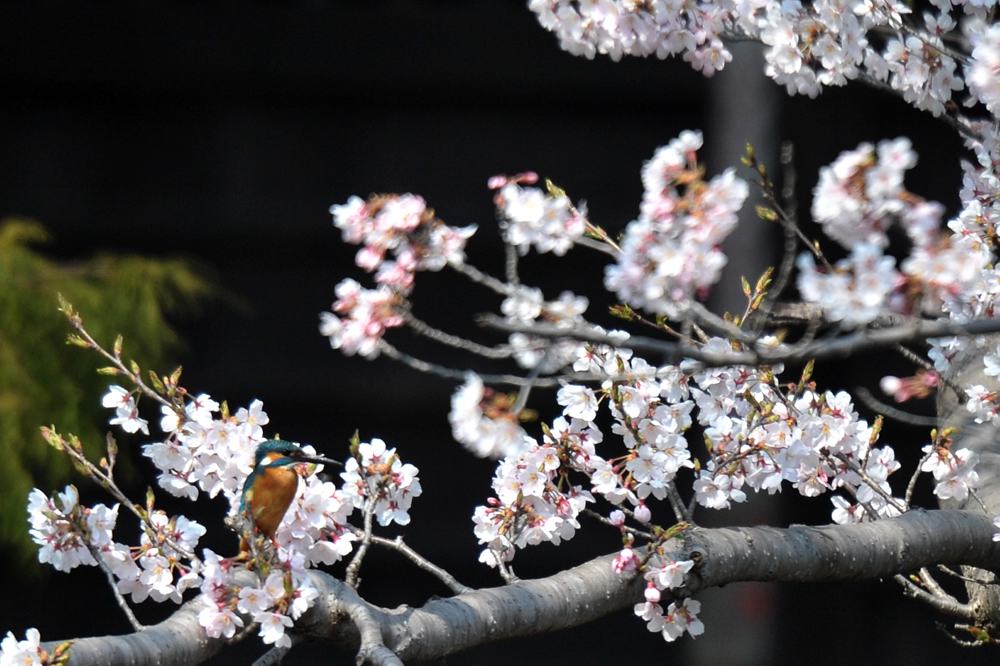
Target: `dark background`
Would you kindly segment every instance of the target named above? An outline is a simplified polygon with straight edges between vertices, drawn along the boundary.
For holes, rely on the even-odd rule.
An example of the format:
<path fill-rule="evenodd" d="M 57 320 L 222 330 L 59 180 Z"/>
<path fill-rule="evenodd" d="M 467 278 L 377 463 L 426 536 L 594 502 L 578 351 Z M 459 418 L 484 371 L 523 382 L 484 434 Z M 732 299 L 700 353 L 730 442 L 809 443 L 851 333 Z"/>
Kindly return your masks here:
<path fill-rule="evenodd" d="M 0 7 L 0 214 L 36 217 L 54 233 L 53 256 L 71 260 L 104 251 L 187 257 L 204 265 L 238 302 L 223 301 L 178 322 L 184 337 L 185 384 L 238 407 L 260 397 L 271 419 L 267 432 L 306 442 L 339 457 L 356 427 L 364 440 L 380 435 L 420 468 L 425 495 L 416 502 L 407 541 L 471 585 L 497 584 L 490 571 L 474 562 L 478 551 L 469 516 L 488 494 L 494 465 L 468 457 L 451 441 L 446 416 L 453 385 L 383 360 L 368 362 L 332 351 L 317 331 L 318 313 L 330 305 L 334 285 L 345 276 L 361 277 L 326 210 L 355 193 L 420 192 L 451 225 L 481 225 L 468 251 L 472 262 L 498 273 L 502 264 L 486 177 L 532 168 L 588 202 L 592 221 L 619 230 L 638 212 L 641 163 L 683 128 L 704 128 L 709 174 L 736 164 L 748 137 L 771 160 L 781 139 L 795 142 L 803 214 L 819 167 L 862 141 L 910 135 L 922 161 L 907 180 L 911 190 L 943 202 L 954 214 L 959 184 L 958 143 L 944 126 L 887 96 L 863 89 L 829 91 L 817 100 L 790 99 L 762 77 L 751 46 L 743 63 L 708 81 L 680 62 L 585 60 L 562 53 L 521 2 L 289 2 L 191 3 L 187 2 L 14 2 Z M 684 663 L 917 662 L 996 657 L 987 651 L 961 652 L 933 627 L 934 614 L 908 601 L 888 582 L 847 585 L 778 586 L 738 585 L 702 596 L 706 635 L 668 646 L 626 611 L 600 623 L 550 636 L 486 646 L 448 659 L 448 663 L 601 663 L 632 658 L 670 659 Z M 7 566 L 2 628 L 39 627 L 45 640 L 127 630 L 96 570 L 24 575 Z M 419 276 L 414 299 L 418 314 L 435 325 L 499 340 L 474 329 L 471 315 L 496 308 L 496 299 L 447 274 Z M 561 261 L 528 259 L 521 275 L 553 297 L 566 288 L 592 295 L 592 317 L 602 321 L 602 257 L 580 249 Z M 361 589 L 377 604 L 417 603 L 444 590 L 390 554 L 375 552 Z M 616 547 L 616 537 L 593 525 L 567 547 L 539 546 L 517 556 L 521 576 L 543 575 Z M 743 523 L 828 522 L 829 500 L 802 501 L 787 495 L 736 513 L 704 518 Z M 819 381 L 832 388 L 848 388 L 906 368 L 884 354 L 818 368 Z M 756 275 L 771 261 L 773 230 L 750 218 L 729 253 L 739 272 Z M 885 434 L 905 463 L 898 480 L 904 484 L 927 433 L 897 428 Z M 219 522 L 221 504 L 197 516 L 211 528 L 204 544 L 223 551 L 235 546 Z M 214 663 L 248 663 L 261 649 L 253 639 Z M 330 662 L 328 652 L 305 646 L 286 663 Z M 470 362 L 419 343 L 408 348 L 457 366 Z M 715 292 L 724 305 L 739 291 L 732 272 Z M 536 393 L 532 403 L 547 419 L 555 415 L 552 397 Z M 139 617 L 151 621 L 170 609 L 144 606 Z M 390 338 L 404 347 L 413 341 L 401 333 Z"/>

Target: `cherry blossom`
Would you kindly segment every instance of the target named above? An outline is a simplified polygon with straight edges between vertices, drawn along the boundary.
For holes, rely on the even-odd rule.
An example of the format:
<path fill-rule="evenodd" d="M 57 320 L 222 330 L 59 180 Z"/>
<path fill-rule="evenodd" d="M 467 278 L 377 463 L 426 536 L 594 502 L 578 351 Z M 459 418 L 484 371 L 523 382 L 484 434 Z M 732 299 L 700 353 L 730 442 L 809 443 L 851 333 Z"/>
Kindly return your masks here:
<path fill-rule="evenodd" d="M 348 459 L 344 471 L 340 475 L 344 482 L 343 489 L 345 501 L 353 503 L 354 507 L 364 509 L 369 502 L 375 517 L 380 525 L 385 526 L 393 522 L 404 526 L 410 522 L 409 510 L 413 499 L 422 493 L 417 468 L 411 464 L 404 464 L 396 453 L 395 448 L 388 448 L 383 440 L 374 437 L 370 443 L 360 442 L 357 455 Z"/>
<path fill-rule="evenodd" d="M 40 632 L 35 628 L 28 628 L 25 633 L 25 640 L 18 641 L 11 631 L 0 642 L 0 666 L 43 666 L 40 649 Z"/>
<path fill-rule="evenodd" d="M 558 256 L 564 255 L 583 234 L 587 225 L 586 210 L 574 207 L 565 193 L 550 187 L 548 193 L 536 187 L 524 187 L 514 180 L 502 177 L 506 182 L 498 191 L 494 198 L 499 217 L 505 222 L 502 226 L 505 241 L 516 248 L 524 256 L 532 245 L 539 253 L 551 252 Z"/>
<path fill-rule="evenodd" d="M 826 317 L 832 321 L 843 321 L 846 326 L 856 326 L 872 322 L 885 311 L 887 301 L 900 280 L 900 275 L 895 269 L 895 257 L 883 255 L 877 245 L 866 243 L 854 244 L 850 257 L 837 263 L 833 273 L 819 273 L 811 254 L 803 253 L 797 263 L 799 270 L 798 286 L 804 300 L 820 305 Z"/>
<path fill-rule="evenodd" d="M 341 228 L 345 242 L 363 245 L 356 257 L 356 265 L 370 272 L 377 271 L 376 281 L 396 291 L 407 293 L 413 288 L 413 273 L 422 270 L 438 271 L 450 263 L 462 263 L 464 259 L 464 247 L 467 239 L 475 233 L 476 227 L 472 226 L 462 228 L 450 227 L 440 220 L 421 197 L 413 194 L 371 196 L 366 202 L 354 195 L 345 204 L 332 206 L 330 210 L 336 227 Z M 386 260 L 386 254 L 391 254 L 395 260 Z"/>
<path fill-rule="evenodd" d="M 78 490 L 70 484 L 55 498 L 49 498 L 41 490 L 33 489 L 28 498 L 28 508 L 31 538 L 39 545 L 39 562 L 51 564 L 57 570 L 67 572 L 80 565 L 97 565 L 88 547 L 89 536 L 86 530 L 85 508 L 80 506 Z M 97 510 L 103 517 L 95 522 L 114 525 L 112 515 L 117 513 L 117 507 L 110 511 L 101 504 Z M 110 538 L 107 529 L 102 526 L 93 533 L 97 543 L 107 543 Z"/>
<path fill-rule="evenodd" d="M 373 358 L 379 354 L 378 343 L 387 329 L 401 326 L 405 322 L 400 308 L 403 302 L 398 292 L 382 284 L 375 289 L 366 289 L 354 280 L 346 279 L 336 286 L 337 299 L 332 306 L 333 312 L 320 313 L 320 333 L 329 338 L 331 347 L 342 350 L 347 355 L 358 354 L 367 358 Z"/>
<path fill-rule="evenodd" d="M 138 416 L 138 406 L 131 393 L 119 385 L 112 385 L 102 399 L 102 406 L 116 410 L 115 415 L 108 422 L 112 425 L 118 425 L 127 433 L 133 434 L 140 431 L 148 435 L 148 422 Z"/>
<path fill-rule="evenodd" d="M 702 182 L 695 152 L 702 146 L 701 133 L 688 131 L 657 151 L 643 167 L 644 194 L 639 218 L 627 225 L 618 262 L 605 269 L 605 286 L 624 301 L 652 312 L 676 316 L 686 309 L 690 300 L 717 281 L 727 258 L 717 247 L 735 226 L 739 210 L 748 194 L 747 184 L 731 169 L 707 182 Z"/>
<path fill-rule="evenodd" d="M 953 452 L 946 448 L 927 445 L 922 450 L 928 457 L 921 466 L 921 470 L 932 473 L 937 483 L 933 492 L 942 500 L 946 499 L 965 500 L 971 491 L 975 490 L 979 482 L 979 477 L 974 468 L 979 458 L 978 454 L 966 448 Z"/>
<path fill-rule="evenodd" d="M 515 398 L 486 388 L 479 376 L 469 372 L 465 382 L 452 396 L 449 420 L 455 440 L 480 457 L 501 458 L 517 452 L 524 446 L 526 434 L 519 424 L 517 415 L 512 410 Z"/>

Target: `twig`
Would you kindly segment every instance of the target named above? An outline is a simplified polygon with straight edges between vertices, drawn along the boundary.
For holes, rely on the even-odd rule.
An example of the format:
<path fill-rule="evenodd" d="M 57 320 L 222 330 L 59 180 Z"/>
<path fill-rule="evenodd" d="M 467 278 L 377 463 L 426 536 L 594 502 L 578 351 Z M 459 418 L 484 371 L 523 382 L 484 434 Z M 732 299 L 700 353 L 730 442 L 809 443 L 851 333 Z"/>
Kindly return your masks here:
<path fill-rule="evenodd" d="M 947 627 L 943 622 L 935 621 L 935 626 L 950 640 L 955 644 L 961 647 L 969 648 L 980 647 L 984 644 L 982 640 L 964 640 L 955 635 L 951 632 L 951 628 Z M 953 629 L 958 629 L 967 630 L 971 628 L 969 625 L 956 624 Z"/>
<path fill-rule="evenodd" d="M 608 235 L 607 231 L 599 226 L 586 222 L 585 229 L 586 233 L 592 234 L 590 238 L 585 235 L 580 239 L 594 240 L 602 245 L 602 248 L 597 248 L 616 258 L 622 251 L 618 243 Z"/>
<path fill-rule="evenodd" d="M 477 373 L 484 383 L 494 385 L 508 385 L 522 387 L 528 386 L 536 388 L 551 388 L 559 386 L 566 382 L 577 383 L 592 383 L 599 384 L 610 379 L 614 381 L 631 379 L 627 373 L 611 375 L 588 372 L 569 372 L 561 374 L 543 377 L 522 376 L 506 374 Z M 452 380 L 463 381 L 467 378 L 470 370 L 452 368 L 428 362 L 401 351 L 386 341 L 381 339 L 379 348 L 381 353 L 418 371 Z M 657 373 L 658 377 L 667 373 L 666 369 L 661 368 Z"/>
<path fill-rule="evenodd" d="M 550 355 L 552 349 L 552 345 L 547 345 L 542 356 L 531 370 L 526 378 L 527 383 L 519 390 L 515 404 L 510 409 L 515 414 L 519 414 L 526 406 L 532 389 Z"/>
<path fill-rule="evenodd" d="M 922 471 L 921 468 L 935 453 L 933 446 L 930 451 L 919 461 L 907 485 L 904 497 L 904 500 L 907 506 L 910 506 L 912 497 L 918 478 Z"/>
<path fill-rule="evenodd" d="M 452 263 L 448 265 L 453 269 L 471 280 L 488 288 L 500 295 L 509 296 L 513 294 L 515 289 L 513 285 L 507 284 L 496 278 L 481 271 L 472 265 L 464 263 L 458 264 Z"/>
<path fill-rule="evenodd" d="M 939 611 L 949 615 L 969 620 L 975 619 L 971 606 L 964 604 L 949 596 L 943 597 L 932 594 L 921 588 L 901 574 L 895 574 L 894 579 L 902 585 L 904 594 L 927 604 Z"/>
<path fill-rule="evenodd" d="M 231 638 L 227 639 L 227 644 L 232 645 L 239 643 L 258 630 L 260 626 L 258 622 L 252 620 Z M 262 575 L 259 571 L 258 578 L 262 578 Z M 262 585 L 264 581 L 259 579 L 259 583 Z M 294 642 L 295 638 L 293 635 L 292 639 Z"/>
<path fill-rule="evenodd" d="M 676 486 L 675 482 L 672 479 L 666 486 L 667 497 L 675 515 L 677 522 L 688 522 L 693 524 L 693 520 L 690 512 L 685 506 Z"/>
<path fill-rule="evenodd" d="M 464 381 L 470 370 L 452 368 L 428 362 L 401 351 L 383 339 L 379 341 L 379 348 L 381 353 L 418 371 L 457 381 Z M 486 383 L 496 385 L 504 384 L 518 386 L 554 387 L 559 385 L 561 380 L 567 379 L 578 381 L 602 381 L 601 377 L 586 375 L 569 374 L 556 377 L 551 377 L 531 379 L 515 375 L 503 374 L 479 374 L 480 378 Z"/>
<path fill-rule="evenodd" d="M 606 525 L 619 529 L 634 535 L 643 537 L 650 540 L 655 538 L 652 533 L 626 525 L 617 525 L 609 519 L 593 509 L 585 508 L 583 513 Z"/>
<path fill-rule="evenodd" d="M 933 117 L 944 122 L 965 138 L 977 141 L 982 141 L 982 138 L 973 130 L 956 117 L 944 113 Z M 886 92 L 898 97 L 901 97 L 901 92 L 895 89 L 887 83 L 881 81 L 862 71 L 858 73 L 857 80 L 862 83 L 872 88 Z"/>
<path fill-rule="evenodd" d="M 871 409 L 897 421 L 915 426 L 936 427 L 939 425 L 939 420 L 935 417 L 913 414 L 894 407 L 878 399 L 865 387 L 857 386 L 854 392 L 858 399 Z"/>
<path fill-rule="evenodd" d="M 373 520 L 373 515 L 375 503 L 374 495 L 369 484 L 368 479 L 366 479 L 366 485 L 369 491 L 369 495 L 365 501 L 363 522 L 364 526 L 362 541 L 354 555 L 346 570 L 345 577 L 345 583 L 355 589 L 359 582 L 359 574 L 361 565 L 372 540 Z"/>
<path fill-rule="evenodd" d="M 511 584 L 516 582 L 519 580 L 513 569 L 506 564 L 498 555 L 493 555 L 496 559 L 498 572 L 507 584 Z"/>
<path fill-rule="evenodd" d="M 727 352 L 711 352 L 670 341 L 634 335 L 624 341 L 591 329 L 557 327 L 549 324 L 517 324 L 489 314 L 478 317 L 481 325 L 508 332 L 518 332 L 548 338 L 562 338 L 583 341 L 663 355 L 667 360 L 676 362 L 686 359 L 696 360 L 711 366 L 744 365 L 751 366 L 849 356 L 858 352 L 935 337 L 974 336 L 1000 332 L 1000 319 L 979 319 L 963 322 L 945 319 L 933 320 L 919 319 L 886 328 L 867 328 L 831 339 L 785 349 L 765 347 Z"/>
<path fill-rule="evenodd" d="M 118 354 L 113 354 L 104 349 L 91 335 L 85 328 L 81 316 L 74 311 L 65 309 L 63 310 L 73 327 L 90 346 L 109 361 L 138 388 L 146 395 L 151 398 L 177 412 L 177 406 L 146 385 L 139 374 L 132 371 L 124 362 Z"/>
<path fill-rule="evenodd" d="M 505 256 L 505 276 L 508 283 L 512 285 L 516 285 L 520 284 L 518 272 L 518 261 L 519 259 L 517 250 L 511 243 L 504 242 Z"/>
<path fill-rule="evenodd" d="M 589 237 L 585 236 L 579 238 L 574 242 L 577 244 L 589 248 L 608 255 L 614 258 L 617 258 L 619 253 L 605 243 Z"/>
<path fill-rule="evenodd" d="M 145 627 L 136 617 L 118 588 L 112 572 L 104 561 L 99 552 L 87 539 L 83 539 L 84 543 L 101 570 L 103 572 L 112 591 L 116 602 L 126 617 L 134 631 L 142 631 Z"/>
<path fill-rule="evenodd" d="M 900 504 L 899 500 L 883 490 L 876 480 L 872 479 L 863 468 L 844 454 L 834 454 L 833 457 L 841 461 L 862 478 L 863 481 L 877 494 L 884 500 L 902 513 L 907 510 L 907 505 Z"/>
<path fill-rule="evenodd" d="M 942 597 L 951 597 L 932 576 L 926 567 L 922 567 L 919 571 L 918 574 L 925 587 L 934 595 Z"/>
<path fill-rule="evenodd" d="M 81 448 L 80 450 L 65 441 L 63 437 L 54 431 L 43 427 L 43 436 L 57 438 L 60 445 L 60 449 L 68 455 L 85 470 L 86 474 L 135 515 L 146 528 L 150 534 L 158 534 L 164 543 L 172 548 L 181 556 L 193 561 L 200 561 L 194 553 L 183 547 L 170 537 L 156 528 L 152 523 L 147 513 L 142 510 L 123 493 L 110 475 L 104 473 L 85 456 Z"/>
<path fill-rule="evenodd" d="M 712 312 L 699 302 L 692 300 L 688 304 L 688 309 L 694 317 L 695 323 L 715 333 L 725 336 L 730 339 L 752 344 L 758 340 L 757 336 L 742 329 Z"/>
<path fill-rule="evenodd" d="M 992 580 L 987 580 L 964 575 L 944 565 L 937 565 L 937 568 L 944 573 L 948 575 L 969 583 L 985 586 L 996 586 L 1000 585 L 1000 581 L 995 578 Z"/>
<path fill-rule="evenodd" d="M 510 357 L 513 352 L 509 345 L 488 346 L 445 332 L 430 325 L 408 312 L 405 316 L 406 324 L 415 332 L 425 337 L 445 345 L 476 354 L 491 359 L 505 359 Z"/>
<path fill-rule="evenodd" d="M 403 541 L 402 536 L 397 536 L 394 540 L 372 534 L 370 542 L 397 551 L 409 559 L 420 568 L 435 576 L 455 594 L 461 594 L 472 589 L 462 584 L 447 571 L 435 565 L 415 551 Z"/>
<path fill-rule="evenodd" d="M 971 497 L 976 500 L 983 512 L 989 515 L 993 515 L 993 513 L 978 494 L 974 490 L 970 488 L 969 493 Z"/>
<path fill-rule="evenodd" d="M 784 291 L 790 280 L 794 267 L 798 248 L 797 221 L 797 212 L 795 194 L 796 173 L 794 166 L 794 144 L 788 140 L 781 144 L 780 161 L 782 167 L 783 179 L 781 196 L 785 214 L 778 217 L 781 222 L 784 239 L 781 261 L 776 275 L 758 312 L 758 323 L 753 332 L 759 334 L 772 312 L 779 298 Z"/>

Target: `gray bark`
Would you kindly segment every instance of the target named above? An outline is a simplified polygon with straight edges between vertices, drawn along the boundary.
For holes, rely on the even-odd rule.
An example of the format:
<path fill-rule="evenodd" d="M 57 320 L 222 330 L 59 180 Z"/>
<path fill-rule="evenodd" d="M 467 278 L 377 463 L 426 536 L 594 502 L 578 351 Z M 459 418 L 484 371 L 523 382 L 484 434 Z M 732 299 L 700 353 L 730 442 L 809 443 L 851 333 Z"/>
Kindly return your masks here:
<path fill-rule="evenodd" d="M 938 396 L 938 414 L 943 426 L 957 428 L 954 448 L 970 448 L 980 454 L 980 460 L 976 468 L 980 478 L 979 498 L 987 509 L 972 497 L 962 502 L 944 500 L 941 504 L 944 508 L 962 509 L 988 516 L 1000 516 L 1000 428 L 1000 424 L 974 424 L 964 406 L 965 398 L 956 392 L 955 388 L 979 384 L 996 390 L 997 380 L 985 374 L 982 349 L 973 348 L 954 359 L 948 385 L 943 386 Z M 991 630 L 991 636 L 1000 628 L 1000 586 L 966 583 L 969 602 L 979 625 Z M 971 578 L 990 582 L 998 580 L 994 572 L 965 566 L 963 573 Z M 990 340 L 990 348 L 997 344 L 998 338 L 994 335 Z M 1000 569 L 995 564 L 992 569 Z"/>
<path fill-rule="evenodd" d="M 550 632 L 591 621 L 641 601 L 643 580 L 623 578 L 611 570 L 611 554 L 544 578 L 462 593 L 450 598 L 433 600 L 419 608 L 384 609 L 369 604 L 342 582 L 318 571 L 311 575 L 322 595 L 296 627 L 311 637 L 327 640 L 354 651 L 371 663 L 383 664 L 434 659 L 495 640 Z M 991 540 L 994 529 L 990 517 L 972 512 L 947 510 L 913 511 L 895 519 L 852 525 L 696 529 L 687 532 L 677 557 L 694 558 L 698 563 L 683 594 L 738 581 L 828 582 L 879 578 L 940 563 L 988 568 L 1000 567 L 1000 544 Z M 201 601 L 195 598 L 162 623 L 129 635 L 77 639 L 70 649 L 70 665 L 196 664 L 222 648 L 223 641 L 206 639 L 196 620 Z"/>

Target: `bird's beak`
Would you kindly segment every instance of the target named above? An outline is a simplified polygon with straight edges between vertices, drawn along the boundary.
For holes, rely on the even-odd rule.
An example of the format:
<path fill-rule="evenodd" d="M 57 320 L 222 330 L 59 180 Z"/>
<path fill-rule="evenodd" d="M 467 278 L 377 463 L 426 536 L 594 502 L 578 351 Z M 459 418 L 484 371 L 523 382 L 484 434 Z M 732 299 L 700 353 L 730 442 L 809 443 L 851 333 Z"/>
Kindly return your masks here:
<path fill-rule="evenodd" d="M 295 458 L 297 462 L 318 464 L 338 466 L 343 466 L 342 462 L 317 455 L 313 456 L 307 455 L 303 455 Z"/>

